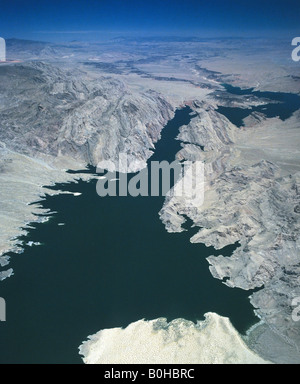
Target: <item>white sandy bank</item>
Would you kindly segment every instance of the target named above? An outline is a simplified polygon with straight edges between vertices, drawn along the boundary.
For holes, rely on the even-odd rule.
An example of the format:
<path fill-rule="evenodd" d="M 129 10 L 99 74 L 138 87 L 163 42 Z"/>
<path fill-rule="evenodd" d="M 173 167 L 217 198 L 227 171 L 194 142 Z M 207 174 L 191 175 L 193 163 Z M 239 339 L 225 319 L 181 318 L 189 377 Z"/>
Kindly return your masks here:
<path fill-rule="evenodd" d="M 125 329 L 118 328 L 103 330 L 92 336 L 80 346 L 80 354 L 84 356 L 83 360 L 87 364 L 185 364 L 263 364 L 267 363 L 248 348 L 229 320 L 214 313 L 207 313 L 205 321 L 196 323 L 180 319 L 168 323 L 164 318 L 151 321 L 142 320 L 131 324 Z"/>

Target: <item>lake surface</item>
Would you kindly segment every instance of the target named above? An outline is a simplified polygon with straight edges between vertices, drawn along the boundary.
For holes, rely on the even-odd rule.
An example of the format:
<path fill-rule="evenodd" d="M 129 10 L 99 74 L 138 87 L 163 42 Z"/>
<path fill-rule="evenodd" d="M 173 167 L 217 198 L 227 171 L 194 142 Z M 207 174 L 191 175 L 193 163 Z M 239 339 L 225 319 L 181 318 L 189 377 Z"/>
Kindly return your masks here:
<path fill-rule="evenodd" d="M 248 108 L 227 107 L 221 106 L 218 107 L 217 111 L 225 116 L 234 124 L 238 127 L 244 126 L 243 120 L 254 112 L 258 112 L 264 114 L 268 118 L 278 117 L 284 121 L 292 116 L 292 114 L 300 108 L 300 96 L 296 94 L 275 92 L 267 92 L 253 91 L 253 88 L 247 89 L 242 89 L 238 87 L 234 87 L 228 84 L 223 84 L 223 86 L 228 93 L 241 96 L 254 96 L 268 103 Z M 271 102 L 275 100 L 275 104 Z"/>
<path fill-rule="evenodd" d="M 201 320 L 206 312 L 214 312 L 230 318 L 234 326 L 242 333 L 258 321 L 249 302 L 250 292 L 229 288 L 211 276 L 206 258 L 211 255 L 230 255 L 237 245 L 229 246 L 221 252 L 200 244 L 190 244 L 190 238 L 198 229 L 190 227 L 190 221 L 185 226 L 187 231 L 177 234 L 168 234 L 158 215 L 163 205 L 164 197 L 99 197 L 96 192 L 96 180 L 91 181 L 56 185 L 53 189 L 83 193 L 77 197 L 70 195 L 47 196 L 41 203 L 43 207 L 57 212 L 48 222 L 32 224 L 35 228 L 23 240 L 43 243 L 38 247 L 25 246 L 24 254 L 12 255 L 11 266 L 16 274 L 0 284 L 0 295 L 7 301 L 7 323 L 0 323 L 0 363 L 81 363 L 77 348 L 87 336 L 105 328 L 125 327 L 131 323 L 144 318 L 148 320 L 165 317 L 169 320 L 183 318 L 194 321 Z M 192 111 L 188 107 L 177 111 L 175 117 L 165 128 L 152 160 L 173 160 L 181 144 L 174 139 L 180 126 L 189 123 Z"/>

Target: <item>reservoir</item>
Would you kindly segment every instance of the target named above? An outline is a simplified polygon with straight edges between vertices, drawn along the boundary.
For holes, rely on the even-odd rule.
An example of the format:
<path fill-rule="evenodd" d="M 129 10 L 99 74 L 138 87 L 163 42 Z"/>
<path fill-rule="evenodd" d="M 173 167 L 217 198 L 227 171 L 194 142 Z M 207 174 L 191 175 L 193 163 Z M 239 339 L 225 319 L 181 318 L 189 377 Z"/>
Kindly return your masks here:
<path fill-rule="evenodd" d="M 255 97 L 262 100 L 264 104 L 247 108 L 228 107 L 220 106 L 218 107 L 217 111 L 225 116 L 234 124 L 238 127 L 244 126 L 243 120 L 254 112 L 262 113 L 268 118 L 273 118 L 278 117 L 283 121 L 291 117 L 294 112 L 300 109 L 300 97 L 298 94 L 275 92 L 268 92 L 254 91 L 253 88 L 247 89 L 243 89 L 227 84 L 223 84 L 223 86 L 227 92 L 233 95 Z"/>
<path fill-rule="evenodd" d="M 141 319 L 150 320 L 165 316 L 169 321 L 180 317 L 193 321 L 202 320 L 205 313 L 212 312 L 228 317 L 239 332 L 245 334 L 246 330 L 258 321 L 248 298 L 252 292 L 229 288 L 211 276 L 206 258 L 211 255 L 230 256 L 238 245 L 232 245 L 221 251 L 216 251 L 203 245 L 190 243 L 190 238 L 198 229 L 192 228 L 189 220 L 185 226 L 186 231 L 178 234 L 169 234 L 158 217 L 165 197 L 99 197 L 96 192 L 96 179 L 89 182 L 82 181 L 57 185 L 52 189 L 82 193 L 79 197 L 67 194 L 48 196 L 38 204 L 56 213 L 45 223 L 35 223 L 26 237 L 21 239 L 25 242 L 41 242 L 41 246 L 25 246 L 24 253 L 19 255 L 11 254 L 11 266 L 16 274 L 0 284 L 0 297 L 5 298 L 7 305 L 7 321 L 0 324 L 0 363 L 82 363 L 77 348 L 88 336 L 102 329 L 127 326 L 131 323 Z M 174 160 L 181 144 L 175 139 L 181 126 L 187 124 L 193 117 L 188 106 L 177 111 L 175 116 L 163 130 L 161 140 L 157 143 L 155 154 L 151 160 Z"/>

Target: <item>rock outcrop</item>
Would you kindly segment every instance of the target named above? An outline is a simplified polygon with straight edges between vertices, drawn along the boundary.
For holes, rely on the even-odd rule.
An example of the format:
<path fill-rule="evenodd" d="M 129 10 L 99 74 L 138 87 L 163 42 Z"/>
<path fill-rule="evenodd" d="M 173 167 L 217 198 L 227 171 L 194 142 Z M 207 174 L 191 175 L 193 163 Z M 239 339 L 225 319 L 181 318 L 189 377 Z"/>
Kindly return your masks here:
<path fill-rule="evenodd" d="M 0 180 L 1 184 L 0 197 L 1 214 L 0 227 L 0 280 L 11 276 L 13 269 L 7 269 L 9 258 L 3 255 L 9 251 L 20 252 L 22 248 L 17 236 L 26 233 L 26 223 L 38 220 L 36 213 L 41 213 L 38 207 L 28 204 L 39 200 L 45 192 L 50 192 L 42 186 L 73 180 L 80 177 L 87 179 L 87 174 L 72 175 L 65 173 L 67 169 L 82 169 L 88 164 L 97 166 L 98 162 L 106 159 L 117 161 L 120 152 L 127 154 L 129 170 L 138 171 L 151 155 L 154 144 L 159 138 L 161 130 L 173 115 L 175 109 L 156 91 L 133 92 L 121 81 L 107 77 L 99 76 L 95 79 L 90 77 L 87 73 L 77 70 L 71 72 L 65 69 L 41 62 L 29 62 L 24 64 L 4 65 L 0 67 Z"/>
<path fill-rule="evenodd" d="M 83 162 L 95 165 L 102 160 L 117 158 L 120 152 L 126 152 L 131 158 L 133 163 L 137 160 L 147 160 L 151 153 L 151 149 L 160 136 L 160 131 L 173 114 L 173 107 L 157 93 L 150 90 L 143 93 L 134 93 L 122 82 L 112 78 L 100 77 L 96 80 L 89 79 L 88 75 L 82 72 L 72 73 L 41 62 L 31 63 L 0 67 L 0 115 L 1 119 L 0 142 L 5 143 L 11 150 L 31 156 L 46 155 L 57 157 L 64 156 Z"/>
<path fill-rule="evenodd" d="M 293 132 L 289 140 L 298 140 L 297 131 L 293 130 L 299 120 L 298 115 L 281 124 L 281 130 L 277 129 L 281 122 L 276 120 L 273 125 L 273 132 L 269 137 L 269 148 L 264 142 L 268 126 L 264 120 L 258 127 L 246 127 L 240 130 L 231 124 L 224 116 L 220 115 L 210 106 L 203 103 L 194 103 L 194 109 L 198 114 L 187 127 L 182 128 L 179 138 L 185 143 L 178 157 L 182 159 L 205 162 L 205 199 L 203 205 L 192 209 L 181 199 L 176 197 L 168 198 L 160 214 L 168 231 L 173 232 L 181 231 L 185 216 L 190 218 L 200 230 L 190 241 L 197 243 L 201 243 L 221 249 L 228 245 L 239 242 L 241 246 L 237 248 L 231 257 L 213 256 L 208 258 L 212 275 L 231 287 L 236 287 L 246 290 L 262 288 L 252 295 L 251 300 L 259 317 L 263 319 L 277 335 L 294 347 L 294 359 L 300 361 L 300 330 L 299 323 L 293 321 L 292 314 L 293 310 L 292 303 L 295 298 L 300 297 L 299 270 L 300 266 L 299 241 L 300 222 L 299 217 L 300 189 L 300 175 L 293 165 L 287 168 L 282 158 L 285 148 L 280 152 L 280 144 L 286 144 L 284 133 Z M 250 128 L 255 138 L 254 150 L 264 145 L 264 151 L 254 158 L 251 152 L 251 143 L 246 139 Z M 275 142 L 278 146 L 277 159 L 274 154 Z M 280 361 L 281 356 L 273 357 L 276 361 Z M 290 149 L 294 142 L 290 141 Z"/>

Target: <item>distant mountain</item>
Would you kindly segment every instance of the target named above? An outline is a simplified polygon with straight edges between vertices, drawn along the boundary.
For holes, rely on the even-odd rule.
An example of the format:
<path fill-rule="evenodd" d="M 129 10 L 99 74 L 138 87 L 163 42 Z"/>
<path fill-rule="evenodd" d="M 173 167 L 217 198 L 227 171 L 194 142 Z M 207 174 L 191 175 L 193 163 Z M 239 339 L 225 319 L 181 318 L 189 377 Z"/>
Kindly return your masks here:
<path fill-rule="evenodd" d="M 121 36 L 113 38 L 109 41 L 114 42 L 141 42 L 139 43 L 148 42 L 162 43 L 167 42 L 201 42 L 209 40 L 211 39 L 205 38 L 204 38 L 192 36 L 147 36 L 141 37 L 137 36 L 123 37 L 125 36 Z"/>

